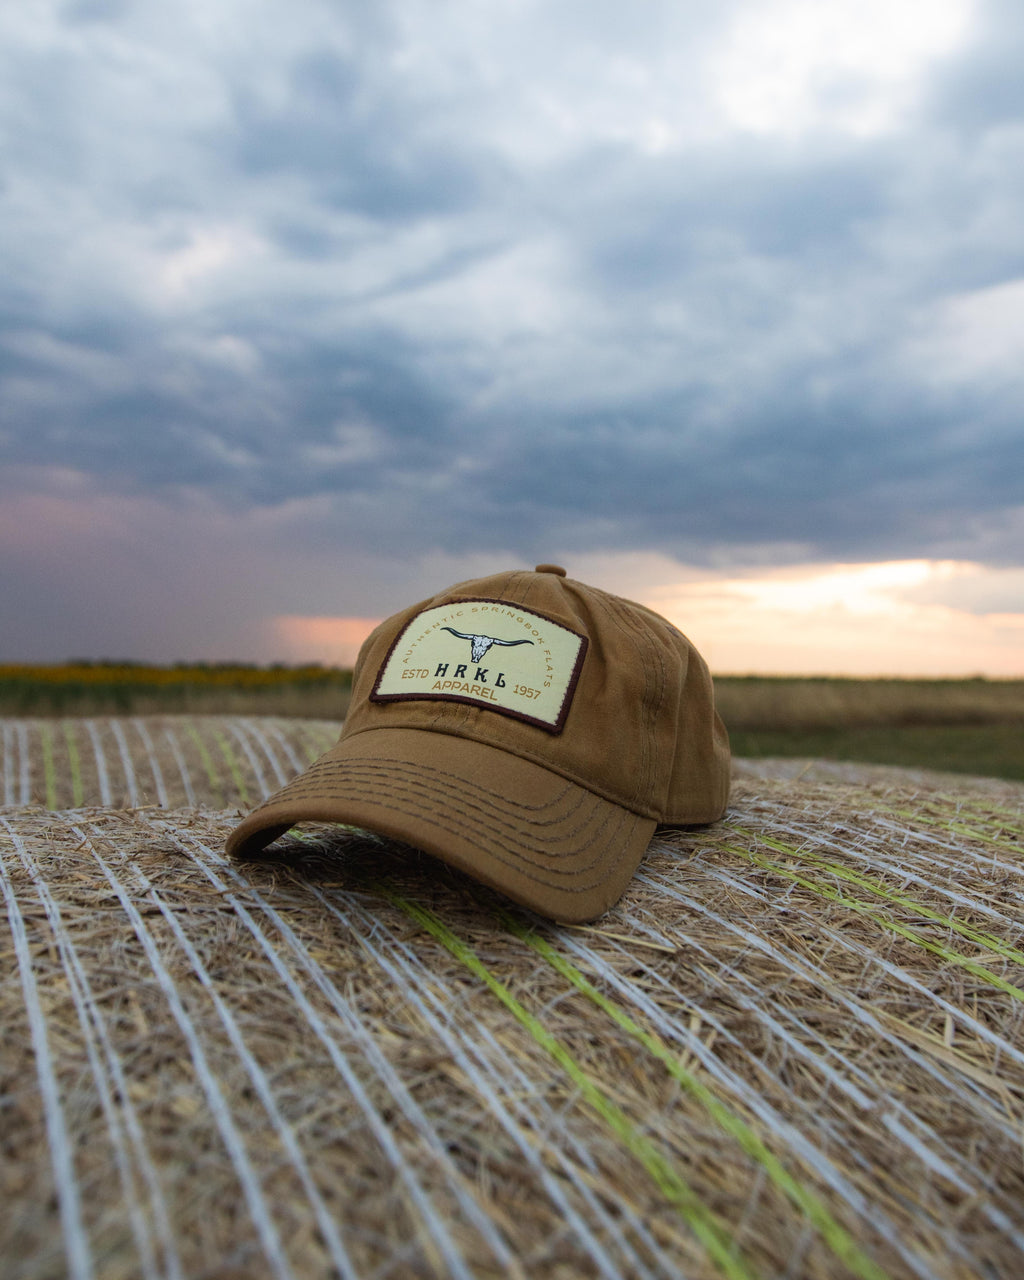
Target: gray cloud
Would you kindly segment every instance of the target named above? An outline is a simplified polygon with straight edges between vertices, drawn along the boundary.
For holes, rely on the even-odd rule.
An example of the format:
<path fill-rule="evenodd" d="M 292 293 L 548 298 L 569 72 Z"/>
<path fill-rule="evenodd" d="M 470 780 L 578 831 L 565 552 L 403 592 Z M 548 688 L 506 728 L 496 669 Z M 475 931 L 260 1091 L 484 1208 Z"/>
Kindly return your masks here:
<path fill-rule="evenodd" d="M 462 154 L 456 139 L 437 141 L 415 128 L 414 104 L 389 101 L 385 86 L 374 86 L 372 96 L 366 92 L 365 77 L 355 58 L 323 52 L 311 52 L 298 58 L 288 72 L 285 103 L 270 107 L 244 87 L 234 97 L 234 128 L 225 142 L 228 158 L 245 174 L 257 178 L 296 178 L 318 205 L 390 224 L 428 217 L 444 217 L 459 214 L 479 196 L 481 183 L 473 157 Z"/>
<path fill-rule="evenodd" d="M 987 130 L 1002 127 L 1017 128 L 1024 112 L 1024 86 L 1017 71 L 1024 55 L 1024 14 L 1014 0 L 978 0 L 972 36 L 958 57 L 950 60 L 936 75 L 926 100 L 935 120 L 944 127 L 965 137 L 975 137 Z"/>
<path fill-rule="evenodd" d="M 238 515 L 316 502 L 309 543 L 368 555 L 499 550 L 542 559 L 552 548 L 659 550 L 699 565 L 796 554 L 859 558 L 940 554 L 1018 563 L 1021 361 L 950 374 L 956 300 L 1024 278 L 1024 107 L 1019 70 L 1024 22 L 1011 0 L 985 0 L 959 47 L 929 68 L 913 106 L 886 128 L 859 134 L 828 124 L 760 137 L 729 124 L 714 93 L 714 68 L 741 2 L 695 21 L 670 4 L 649 6 L 646 24 L 610 5 L 522 6 L 485 20 L 454 2 L 422 15 L 411 5 L 176 5 L 176 13 L 111 0 L 5 14 L 0 109 L 10 136 L 0 221 L 11 264 L 0 293 L 0 447 L 8 476 L 64 467 L 108 491 L 174 503 L 187 493 Z"/>

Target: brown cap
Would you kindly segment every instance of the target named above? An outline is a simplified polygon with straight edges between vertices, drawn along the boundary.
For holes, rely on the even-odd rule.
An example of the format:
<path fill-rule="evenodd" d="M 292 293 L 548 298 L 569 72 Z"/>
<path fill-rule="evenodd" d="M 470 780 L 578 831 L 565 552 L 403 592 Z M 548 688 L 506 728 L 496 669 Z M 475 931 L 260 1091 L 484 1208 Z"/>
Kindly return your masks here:
<path fill-rule="evenodd" d="M 372 830 L 424 850 L 549 918 L 567 922 L 590 921 L 609 909 L 625 891 L 658 824 L 705 824 L 721 818 L 727 804 L 730 772 L 728 738 L 716 710 L 708 667 L 688 640 L 660 616 L 642 606 L 569 579 L 559 565 L 540 565 L 534 572 L 512 571 L 458 584 L 387 619 L 367 638 L 356 662 L 350 711 L 337 745 L 243 820 L 226 841 L 230 855 L 251 856 L 300 820 L 334 821 Z"/>

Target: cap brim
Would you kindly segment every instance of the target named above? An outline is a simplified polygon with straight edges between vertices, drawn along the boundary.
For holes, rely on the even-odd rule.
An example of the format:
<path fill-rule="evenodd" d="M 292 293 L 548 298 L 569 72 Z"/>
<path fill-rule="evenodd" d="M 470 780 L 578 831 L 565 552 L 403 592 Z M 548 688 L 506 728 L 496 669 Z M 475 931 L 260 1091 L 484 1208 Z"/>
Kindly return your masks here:
<path fill-rule="evenodd" d="M 530 761 L 465 738 L 413 729 L 378 729 L 344 738 L 306 771 L 245 818 L 227 839 L 227 853 L 240 858 L 253 855 L 301 821 L 339 822 L 371 830 L 419 848 L 551 919 L 578 924 L 603 915 L 622 895 L 640 862 L 657 825 L 655 820 L 635 814 Z"/>

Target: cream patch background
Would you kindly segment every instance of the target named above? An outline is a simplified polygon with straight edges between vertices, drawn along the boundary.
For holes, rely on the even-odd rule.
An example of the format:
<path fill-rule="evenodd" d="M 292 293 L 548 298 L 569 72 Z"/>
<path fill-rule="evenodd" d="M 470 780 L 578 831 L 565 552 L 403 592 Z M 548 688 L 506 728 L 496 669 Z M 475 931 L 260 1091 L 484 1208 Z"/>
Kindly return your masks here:
<path fill-rule="evenodd" d="M 465 600 L 431 608 L 418 615 L 404 631 L 382 669 L 375 691 L 375 697 L 396 698 L 425 695 L 442 699 L 458 698 L 540 721 L 553 729 L 559 727 L 567 706 L 567 699 L 585 643 L 583 638 L 561 625 L 512 603 L 501 601 Z"/>

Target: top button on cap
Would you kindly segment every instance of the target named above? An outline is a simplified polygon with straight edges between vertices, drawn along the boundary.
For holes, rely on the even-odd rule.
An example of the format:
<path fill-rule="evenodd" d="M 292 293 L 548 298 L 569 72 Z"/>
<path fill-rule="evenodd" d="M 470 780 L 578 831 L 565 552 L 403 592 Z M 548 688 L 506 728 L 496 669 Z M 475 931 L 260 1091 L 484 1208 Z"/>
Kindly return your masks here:
<path fill-rule="evenodd" d="M 550 573 L 562 577 L 566 577 L 566 569 L 560 566 L 552 564 L 540 564 L 535 567 L 535 572 L 540 573 Z"/>

